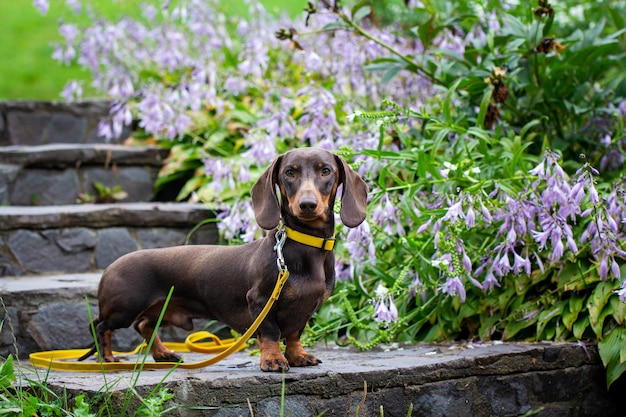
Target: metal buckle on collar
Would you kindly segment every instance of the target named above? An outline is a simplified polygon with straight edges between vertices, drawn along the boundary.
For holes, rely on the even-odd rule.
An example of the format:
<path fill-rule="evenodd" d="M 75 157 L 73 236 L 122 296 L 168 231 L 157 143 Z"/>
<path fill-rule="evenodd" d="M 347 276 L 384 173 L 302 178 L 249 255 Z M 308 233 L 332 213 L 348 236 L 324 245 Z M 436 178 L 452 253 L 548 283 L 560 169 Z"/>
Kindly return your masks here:
<path fill-rule="evenodd" d="M 336 239 L 334 237 L 331 237 L 327 238 L 323 238 L 323 242 L 321 248 L 321 249 L 325 250 L 329 250 L 329 251 L 333 249 L 335 242 Z M 330 249 L 327 249 L 326 246 L 327 242 L 330 243 L 331 243 L 331 245 Z"/>

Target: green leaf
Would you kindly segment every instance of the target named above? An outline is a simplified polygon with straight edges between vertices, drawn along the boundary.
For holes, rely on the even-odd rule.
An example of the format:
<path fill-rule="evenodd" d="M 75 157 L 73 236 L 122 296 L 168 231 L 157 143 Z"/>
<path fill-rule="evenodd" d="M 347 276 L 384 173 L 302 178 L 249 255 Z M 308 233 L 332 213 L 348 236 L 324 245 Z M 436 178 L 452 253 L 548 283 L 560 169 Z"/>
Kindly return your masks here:
<path fill-rule="evenodd" d="M 610 303 L 612 311 L 612 315 L 617 324 L 621 326 L 625 323 L 626 319 L 626 303 L 622 302 L 619 297 L 614 294 L 610 299 Z"/>
<path fill-rule="evenodd" d="M 517 314 L 509 317 L 504 328 L 503 333 L 503 340 L 511 340 L 517 333 L 534 325 L 537 321 L 539 315 L 537 314 L 528 318 L 520 317 Z"/>
<path fill-rule="evenodd" d="M 352 9 L 352 20 L 356 23 L 358 24 L 362 19 L 371 14 L 371 7 L 367 4 L 365 4 L 362 2 L 358 4 Z"/>
<path fill-rule="evenodd" d="M 9 355 L 5 361 L 0 365 L 0 388 L 6 388 L 10 387 L 12 382 L 16 380 L 14 369 L 14 363 L 13 356 Z"/>
<path fill-rule="evenodd" d="M 451 103 L 454 96 L 457 88 L 462 81 L 462 78 L 457 79 L 447 91 L 443 104 L 443 112 L 444 118 L 447 124 L 450 125 L 453 123 L 452 116 L 452 110 L 451 112 L 452 107 Z"/>
<path fill-rule="evenodd" d="M 586 331 L 590 324 L 589 317 L 586 315 L 581 318 L 577 320 L 574 324 L 572 328 L 574 337 L 578 340 L 580 340 L 584 338 L 585 331 Z"/>
<path fill-rule="evenodd" d="M 340 30 L 342 29 L 346 30 L 349 29 L 349 25 L 342 21 L 334 21 L 325 25 L 323 28 L 324 31 Z"/>
<path fill-rule="evenodd" d="M 202 176 L 194 176 L 189 179 L 182 188 L 176 198 L 176 201 L 181 201 L 188 197 L 192 192 L 196 190 L 206 181 L 206 177 Z"/>
<path fill-rule="evenodd" d="M 74 409 L 73 415 L 76 417 L 95 417 L 96 415 L 94 414 L 89 412 L 89 404 L 84 401 L 85 394 L 82 394 L 77 396 L 75 400 L 76 402 L 76 406 Z"/>
<path fill-rule="evenodd" d="M 615 327 L 601 340 L 599 340 L 598 345 L 599 353 L 602 361 L 607 370 L 607 384 L 609 388 L 626 370 L 626 363 L 621 358 L 621 353 L 623 349 L 623 345 L 626 345 L 626 328 L 622 327 Z"/>
<path fill-rule="evenodd" d="M 599 283 L 593 291 L 587 303 L 587 308 L 589 312 L 590 322 L 595 334 L 598 338 L 602 337 L 603 331 L 603 324 L 604 320 L 609 313 L 610 306 L 606 306 L 610 297 L 615 289 L 615 283 L 607 281 Z"/>
<path fill-rule="evenodd" d="M 573 294 L 569 297 L 569 301 L 567 307 L 563 310 L 562 320 L 566 328 L 570 331 L 572 331 L 574 324 L 578 318 L 579 314 L 583 308 L 585 299 L 583 296 Z"/>
<path fill-rule="evenodd" d="M 476 122 L 476 126 L 481 129 L 484 128 L 484 122 L 487 111 L 491 98 L 493 91 L 493 87 L 490 87 L 485 90 L 483 97 L 481 101 L 480 108 L 477 118 Z"/>
<path fill-rule="evenodd" d="M 539 313 L 537 324 L 536 335 L 538 338 L 542 338 L 542 334 L 546 331 L 554 331 L 554 328 L 546 329 L 546 326 L 556 317 L 558 318 L 561 314 L 565 306 L 566 301 L 559 301 L 557 305 L 547 310 L 544 310 Z M 545 339 L 551 339 L 551 336 L 546 336 Z"/>

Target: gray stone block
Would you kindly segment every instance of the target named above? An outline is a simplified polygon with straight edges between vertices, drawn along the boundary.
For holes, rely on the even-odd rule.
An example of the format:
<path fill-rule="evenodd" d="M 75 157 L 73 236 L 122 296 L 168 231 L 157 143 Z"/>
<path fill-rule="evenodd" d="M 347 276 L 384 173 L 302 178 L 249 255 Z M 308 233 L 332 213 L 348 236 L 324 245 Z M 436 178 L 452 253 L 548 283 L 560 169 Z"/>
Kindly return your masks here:
<path fill-rule="evenodd" d="M 118 166 L 113 169 L 105 169 L 102 167 L 90 167 L 84 169 L 83 191 L 92 194 L 97 194 L 93 185 L 97 182 L 111 188 L 118 186 L 129 195 L 124 201 L 149 201 L 153 199 L 153 185 L 157 173 L 155 169 L 153 174 L 149 169 L 140 167 L 122 167 Z"/>
<path fill-rule="evenodd" d="M 0 309 L 0 322 L 2 325 L 0 329 L 0 346 L 9 346 L 14 344 L 15 338 L 19 336 L 20 322 L 17 308 L 9 306 L 3 306 L 7 308 Z"/>
<path fill-rule="evenodd" d="M 86 134 L 86 119 L 83 117 L 79 117 L 69 114 L 60 113 L 52 116 L 47 127 L 47 143 L 82 143 Z"/>
<path fill-rule="evenodd" d="M 50 117 L 47 113 L 35 113 L 19 111 L 9 111 L 6 117 L 11 144 L 16 145 L 41 145 L 46 143 L 46 130 Z"/>
<path fill-rule="evenodd" d="M 10 194 L 11 190 L 10 184 L 14 184 L 13 183 L 19 172 L 19 167 L 15 165 L 9 164 L 0 164 L 0 204 L 8 204 L 10 199 Z"/>
<path fill-rule="evenodd" d="M 0 255 L 0 277 L 5 276 L 18 276 L 23 274 L 22 269 L 8 258 L 1 254 Z"/>
<path fill-rule="evenodd" d="M 8 146 L 10 145 L 10 141 L 8 136 L 8 132 L 6 130 L 6 126 L 4 114 L 0 111 L 0 146 Z"/>
<path fill-rule="evenodd" d="M 181 245 L 185 243 L 186 233 L 180 230 L 165 228 L 151 228 L 149 229 L 142 229 L 137 231 L 137 236 L 142 249 L 158 248 Z"/>
<path fill-rule="evenodd" d="M 529 386 L 526 378 L 518 378 L 511 377 L 507 378 L 491 377 L 482 380 L 478 387 L 478 392 L 490 399 L 491 409 L 492 415 L 499 416 L 522 415 L 530 411 L 530 407 Z"/>
<path fill-rule="evenodd" d="M 62 229 L 54 238 L 57 245 L 66 253 L 77 253 L 94 248 L 97 242 L 95 235 L 86 228 L 72 228 L 68 229 Z"/>
<path fill-rule="evenodd" d="M 445 417 L 472 417 L 475 415 L 472 408 L 472 394 L 471 390 L 458 390 L 455 383 L 446 381 L 418 390 L 411 399 L 413 404 L 413 410 L 416 415 L 433 415 Z M 408 400 L 406 404 L 408 407 Z"/>
<path fill-rule="evenodd" d="M 213 222 L 213 224 L 209 223 L 209 224 L 204 225 L 192 233 L 189 242 L 191 244 L 197 245 L 208 244 L 217 244 L 220 240 L 219 233 Z"/>
<path fill-rule="evenodd" d="M 52 205 L 75 204 L 79 191 L 79 186 L 74 169 L 55 170 L 29 169 L 28 171 L 22 171 L 16 180 L 10 203 L 13 205 Z"/>
<path fill-rule="evenodd" d="M 277 416 L 281 415 L 305 417 L 318 415 L 307 407 L 306 396 L 289 396 L 282 399 L 279 397 L 265 399 L 259 402 L 256 407 L 257 413 L 264 416 Z M 281 414 L 281 409 L 283 410 L 284 414 Z"/>
<path fill-rule="evenodd" d="M 96 263 L 96 268 L 100 269 L 104 269 L 121 256 L 128 253 L 138 250 L 137 244 L 127 229 L 119 227 L 100 230 L 98 236 L 98 240 L 95 257 Z"/>
<path fill-rule="evenodd" d="M 42 350 L 81 348 L 88 346 L 92 343 L 93 339 L 89 331 L 89 317 L 85 303 L 56 303 L 43 306 L 32 317 L 27 329 L 30 335 Z"/>
<path fill-rule="evenodd" d="M 89 231 L 60 230 L 53 229 L 40 232 L 25 230 L 19 230 L 11 234 L 8 240 L 9 247 L 23 267 L 30 272 L 39 272 L 66 271 L 83 272 L 88 270 L 92 256 L 92 252 L 89 246 L 92 242 Z M 66 251 L 58 244 L 60 240 L 65 247 L 72 250 Z M 84 240 L 80 245 L 75 242 L 80 238 Z"/>

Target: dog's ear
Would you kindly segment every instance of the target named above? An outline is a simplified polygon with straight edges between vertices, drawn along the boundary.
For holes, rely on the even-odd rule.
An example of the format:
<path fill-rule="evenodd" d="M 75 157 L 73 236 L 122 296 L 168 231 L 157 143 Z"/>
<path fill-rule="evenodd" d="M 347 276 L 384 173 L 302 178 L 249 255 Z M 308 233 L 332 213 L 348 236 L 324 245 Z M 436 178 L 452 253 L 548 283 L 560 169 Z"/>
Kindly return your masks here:
<path fill-rule="evenodd" d="M 276 190 L 278 169 L 282 160 L 282 156 L 278 156 L 264 172 L 251 189 L 251 193 L 253 206 L 257 223 L 262 229 L 271 230 L 275 228 L 280 223 L 280 209 Z"/>
<path fill-rule="evenodd" d="M 335 155 L 340 174 L 339 182 L 343 184 L 340 216 L 343 223 L 349 227 L 355 227 L 362 223 L 366 217 L 366 208 L 368 188 L 367 185 L 355 171 L 346 163 L 344 159 L 339 156 Z"/>

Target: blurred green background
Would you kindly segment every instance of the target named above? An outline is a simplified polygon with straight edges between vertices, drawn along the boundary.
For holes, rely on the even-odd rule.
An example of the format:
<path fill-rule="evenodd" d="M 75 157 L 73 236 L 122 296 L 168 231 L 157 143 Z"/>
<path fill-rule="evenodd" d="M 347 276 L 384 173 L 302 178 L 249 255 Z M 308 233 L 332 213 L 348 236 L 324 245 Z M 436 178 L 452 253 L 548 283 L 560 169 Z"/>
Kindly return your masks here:
<path fill-rule="evenodd" d="M 65 0 L 50 0 L 50 9 L 44 17 L 33 5 L 33 0 L 0 0 L 0 100 L 26 99 L 47 100 L 61 100 L 60 93 L 67 81 L 74 79 L 89 80 L 90 74 L 77 65 L 64 65 L 52 59 L 53 45 L 62 41 L 62 37 L 58 33 L 58 22 L 65 18 L 75 19 L 71 12 L 65 5 Z M 84 4 L 88 2 L 99 12 L 110 18 L 125 15 L 140 15 L 141 0 L 85 0 Z M 267 10 L 278 15 L 282 10 L 293 16 L 303 16 L 302 11 L 306 6 L 306 0 L 260 0 Z M 248 7 L 243 0 L 221 0 L 220 8 L 230 16 L 246 16 Z M 94 97 L 95 92 L 86 88 L 88 81 L 85 85 L 84 97 Z"/>

